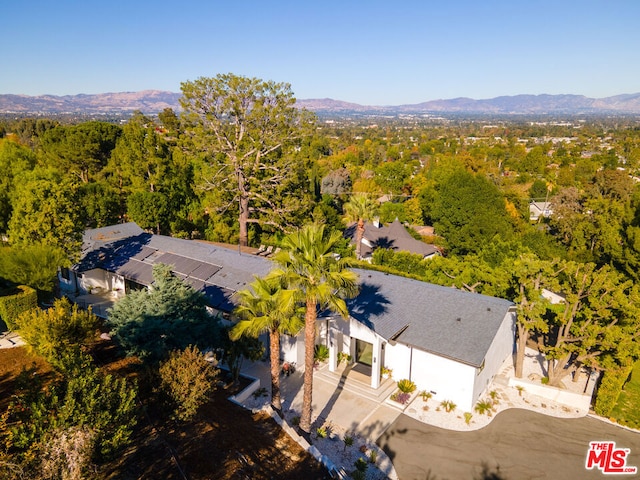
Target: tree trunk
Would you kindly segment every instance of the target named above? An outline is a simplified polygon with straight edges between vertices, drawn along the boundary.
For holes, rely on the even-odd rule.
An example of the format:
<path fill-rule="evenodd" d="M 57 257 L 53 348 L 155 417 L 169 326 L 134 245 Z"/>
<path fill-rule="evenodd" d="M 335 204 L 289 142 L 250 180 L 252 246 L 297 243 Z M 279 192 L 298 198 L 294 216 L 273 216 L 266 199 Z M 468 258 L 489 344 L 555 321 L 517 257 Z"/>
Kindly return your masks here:
<path fill-rule="evenodd" d="M 271 404 L 274 410 L 281 414 L 282 407 L 281 403 L 280 388 L 280 335 L 277 330 L 271 330 L 269 333 L 270 346 L 271 380 Z"/>
<path fill-rule="evenodd" d="M 249 200 L 248 196 L 241 194 L 239 201 L 239 242 L 240 246 L 248 246 L 248 230 L 249 208 Z"/>
<path fill-rule="evenodd" d="M 527 343 L 529 332 L 522 325 L 518 325 L 518 333 L 517 346 L 515 366 L 515 378 L 522 378 L 523 372 L 523 368 L 525 352 L 525 348 Z"/>
<path fill-rule="evenodd" d="M 365 229 L 365 225 L 364 221 L 361 217 L 357 222 L 356 233 L 356 255 L 357 259 L 362 259 L 361 250 L 362 242 L 364 234 Z"/>
<path fill-rule="evenodd" d="M 299 428 L 309 436 L 311 428 L 312 404 L 313 374 L 314 358 L 315 336 L 316 306 L 316 302 L 310 299 L 306 300 L 305 327 L 304 331 L 305 335 L 305 364 L 303 390 L 303 403 Z"/>
<path fill-rule="evenodd" d="M 557 360 L 551 359 L 548 363 L 548 370 L 549 386 L 553 386 L 557 387 L 560 385 L 561 381 L 567 374 L 571 373 L 572 369 L 566 369 L 564 368 L 567 364 L 571 356 L 568 354 Z"/>

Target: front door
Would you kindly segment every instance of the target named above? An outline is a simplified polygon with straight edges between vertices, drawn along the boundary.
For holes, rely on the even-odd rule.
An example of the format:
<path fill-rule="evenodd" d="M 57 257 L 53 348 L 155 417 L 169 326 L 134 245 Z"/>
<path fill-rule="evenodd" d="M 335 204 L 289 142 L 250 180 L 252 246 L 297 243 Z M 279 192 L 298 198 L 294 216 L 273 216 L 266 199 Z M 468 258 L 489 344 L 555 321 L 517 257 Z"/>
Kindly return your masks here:
<path fill-rule="evenodd" d="M 373 344 L 363 341 L 359 339 L 356 339 L 356 362 L 362 364 L 366 365 L 370 367 L 372 365 L 373 349 Z"/>

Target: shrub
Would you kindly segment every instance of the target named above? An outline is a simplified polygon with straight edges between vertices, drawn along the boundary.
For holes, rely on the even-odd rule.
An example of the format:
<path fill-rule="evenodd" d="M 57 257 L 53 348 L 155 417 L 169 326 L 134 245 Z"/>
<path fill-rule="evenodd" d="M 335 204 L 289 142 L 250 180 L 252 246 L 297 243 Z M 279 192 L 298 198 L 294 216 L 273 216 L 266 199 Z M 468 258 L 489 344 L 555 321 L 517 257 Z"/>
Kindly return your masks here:
<path fill-rule="evenodd" d="M 499 396 L 498 392 L 495 390 L 493 390 L 489 392 L 489 395 L 494 405 L 496 405 L 500 402 L 498 400 Z"/>
<path fill-rule="evenodd" d="M 458 406 L 452 401 L 448 400 L 444 400 L 441 402 L 441 406 L 445 409 L 446 412 L 450 412 L 454 410 Z"/>
<path fill-rule="evenodd" d="M 183 351 L 173 351 L 167 360 L 161 364 L 159 369 L 162 387 L 175 404 L 174 414 L 178 419 L 186 421 L 194 417 L 199 407 L 207 401 L 213 385 L 217 372 L 205 359 L 197 347 L 189 346 Z"/>
<path fill-rule="evenodd" d="M 53 307 L 43 310 L 38 308 L 25 312 L 16 319 L 16 325 L 21 336 L 28 345 L 54 365 L 59 366 L 60 352 L 86 343 L 94 337 L 100 321 L 92 312 L 79 309 L 76 304 L 71 304 L 68 299 L 63 298 L 55 301 Z"/>
<path fill-rule="evenodd" d="M 401 392 L 410 394 L 416 390 L 416 384 L 412 381 L 408 379 L 402 379 L 397 382 L 398 387 Z"/>
<path fill-rule="evenodd" d="M 37 308 L 37 292 L 32 288 L 25 285 L 22 285 L 15 288 L 15 290 L 12 294 L 4 295 L 0 295 L 0 320 L 4 321 L 9 329 L 12 330 L 15 328 L 15 321 L 22 313 Z"/>
<path fill-rule="evenodd" d="M 326 438 L 328 435 L 328 429 L 324 426 L 320 427 L 319 426 L 316 430 L 316 436 L 319 438 Z"/>
<path fill-rule="evenodd" d="M 487 415 L 491 417 L 492 415 L 492 410 L 493 406 L 492 402 L 491 402 L 487 400 L 477 402 L 475 407 L 475 411 L 480 414 L 483 415 L 487 414 Z"/>
<path fill-rule="evenodd" d="M 58 479 L 73 480 L 82 480 L 90 477 L 90 470 L 92 466 L 92 458 L 95 433 L 88 426 L 82 427 L 73 427 L 66 429 L 59 428 L 53 431 L 42 443 L 40 469 L 40 475 L 43 480 L 54 480 Z"/>
<path fill-rule="evenodd" d="M 339 352 L 337 355 L 338 364 L 342 363 L 343 361 L 347 363 L 347 364 L 351 362 L 352 360 L 352 356 L 344 352 Z"/>
<path fill-rule="evenodd" d="M 73 361 L 68 360 L 69 369 L 65 373 L 65 378 L 44 389 L 36 382 L 24 393 L 15 397 L 6 413 L 5 420 L 14 427 L 5 431 L 4 440 L 6 445 L 27 456 L 37 444 L 46 445 L 52 442 L 60 442 L 60 446 L 64 445 L 64 437 L 73 436 L 77 440 L 87 441 L 91 438 L 90 446 L 93 458 L 110 458 L 129 441 L 136 418 L 136 406 L 137 388 L 129 384 L 125 379 L 103 374 L 89 362 L 88 357 L 84 356 Z M 87 428 L 92 432 L 89 436 Z"/>
<path fill-rule="evenodd" d="M 359 457 L 354 463 L 355 466 L 357 470 L 363 473 L 366 472 L 366 471 L 368 467 L 368 463 L 366 459 L 361 457 Z"/>
<path fill-rule="evenodd" d="M 377 450 L 373 449 L 370 451 L 369 458 L 370 463 L 375 464 L 377 460 Z"/>
<path fill-rule="evenodd" d="M 597 414 L 605 417 L 609 417 L 618 400 L 623 387 L 633 367 L 632 365 L 627 367 L 610 368 L 605 371 L 597 392 L 594 410 Z"/>
<path fill-rule="evenodd" d="M 410 397 L 411 397 L 409 393 L 402 392 L 396 391 L 395 393 L 391 395 L 390 399 L 404 405 L 405 404 L 409 401 Z"/>
<path fill-rule="evenodd" d="M 426 402 L 434 395 L 430 392 L 428 392 L 425 390 L 420 393 L 420 395 L 422 398 L 424 402 Z"/>
<path fill-rule="evenodd" d="M 473 415 L 472 414 L 471 412 L 464 412 L 464 416 L 465 422 L 468 426 L 469 425 Z"/>
<path fill-rule="evenodd" d="M 354 438 L 353 437 L 349 435 L 345 435 L 343 440 L 345 445 L 345 451 L 347 446 L 348 447 L 352 446 L 354 442 Z"/>
<path fill-rule="evenodd" d="M 318 362 L 322 362 L 326 361 L 329 357 L 329 349 L 327 346 L 323 345 L 317 345 L 315 346 L 314 355 L 314 359 L 318 361 Z"/>

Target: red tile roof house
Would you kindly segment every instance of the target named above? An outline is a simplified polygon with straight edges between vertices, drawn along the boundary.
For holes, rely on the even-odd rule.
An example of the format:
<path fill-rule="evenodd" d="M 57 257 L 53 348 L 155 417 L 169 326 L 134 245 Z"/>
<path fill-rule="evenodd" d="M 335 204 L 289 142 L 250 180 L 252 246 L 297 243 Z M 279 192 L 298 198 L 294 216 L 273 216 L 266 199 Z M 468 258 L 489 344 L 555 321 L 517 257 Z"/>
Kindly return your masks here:
<path fill-rule="evenodd" d="M 350 355 L 370 378 L 370 387 L 375 390 L 380 386 L 382 367 L 391 369 L 395 380 L 406 378 L 414 381 L 419 389 L 433 392 L 434 400 L 451 400 L 463 411 L 470 411 L 514 349 L 516 313 L 513 303 L 506 300 L 467 292 L 380 272 L 356 269 L 360 279 L 360 294 L 348 302 L 350 316 L 348 320 L 326 314 L 319 314 L 317 343 L 329 345 L 329 370 L 337 370 L 338 353 L 342 352 Z M 228 319 L 236 304 L 236 292 L 247 287 L 255 275 L 263 276 L 275 266 L 269 259 L 206 243 L 146 233 L 135 224 L 130 223 L 86 231 L 84 236 L 83 257 L 67 274 L 59 276 L 62 291 L 80 303 L 86 298 L 93 304 L 97 292 L 111 304 L 132 288 L 141 288 L 151 285 L 153 263 L 171 264 L 175 274 L 205 294 L 211 313 L 221 313 Z M 301 334 L 298 338 L 283 337 L 282 359 L 304 365 L 304 341 Z"/>

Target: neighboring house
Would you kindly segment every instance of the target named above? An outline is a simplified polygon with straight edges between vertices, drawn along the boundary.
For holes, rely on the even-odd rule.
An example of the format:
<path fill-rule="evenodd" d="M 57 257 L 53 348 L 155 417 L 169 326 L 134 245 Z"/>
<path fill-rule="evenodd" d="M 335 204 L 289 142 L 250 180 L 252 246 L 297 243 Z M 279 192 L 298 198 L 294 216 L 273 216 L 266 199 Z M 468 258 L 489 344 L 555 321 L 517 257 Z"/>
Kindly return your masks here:
<path fill-rule="evenodd" d="M 229 312 L 234 308 L 234 295 L 236 291 L 243 289 L 253 280 L 254 275 L 263 276 L 272 269 L 271 262 L 259 256 L 248 254 L 240 254 L 236 251 L 203 242 L 182 239 L 146 233 L 133 222 L 86 231 L 83 237 L 82 259 L 69 271 L 61 271 L 59 277 L 61 290 L 66 294 L 77 295 L 94 294 L 111 296 L 114 300 L 131 290 L 150 286 L 153 282 L 152 269 L 158 263 L 171 265 L 173 272 L 191 286 L 205 295 L 209 307 L 212 311 Z"/>
<path fill-rule="evenodd" d="M 530 202 L 529 206 L 530 216 L 530 221 L 536 222 L 542 217 L 549 218 L 553 213 L 552 206 L 550 202 Z"/>
<path fill-rule="evenodd" d="M 329 369 L 336 370 L 338 353 L 343 352 L 351 355 L 360 370 L 369 375 L 371 388 L 379 387 L 382 366 L 392 369 L 394 379 L 408 378 L 414 381 L 420 390 L 432 391 L 435 399 L 454 401 L 462 411 L 471 411 L 473 406 L 506 359 L 513 353 L 515 330 L 515 308 L 512 302 L 375 271 L 356 269 L 360 279 L 360 294 L 348 302 L 350 317 L 347 321 L 335 315 L 319 315 L 317 342 L 328 345 L 330 350 Z M 274 266 L 269 259 L 201 242 L 147 234 L 135 224 L 130 223 L 86 231 L 84 236 L 83 257 L 72 269 L 59 275 L 61 289 L 69 295 L 109 296 L 114 301 L 130 290 L 147 287 L 153 283 L 152 268 L 155 263 L 172 264 L 174 273 L 205 295 L 210 309 L 227 317 L 236 305 L 235 292 L 245 288 L 256 275 L 263 276 Z M 304 337 L 302 333 L 296 338 L 282 336 L 282 358 L 304 365 Z"/>
<path fill-rule="evenodd" d="M 442 254 L 436 246 L 414 239 L 398 219 L 397 219 L 387 226 L 377 222 L 366 222 L 361 249 L 361 258 L 366 259 L 371 258 L 373 251 L 377 248 L 381 248 L 390 249 L 396 251 L 404 251 L 420 255 L 424 258 L 428 258 L 432 256 Z M 345 235 L 354 245 L 356 241 L 356 234 L 357 224 L 353 224 L 346 229 Z"/>

